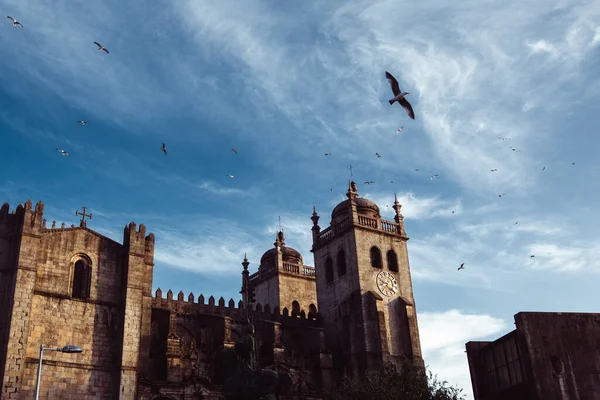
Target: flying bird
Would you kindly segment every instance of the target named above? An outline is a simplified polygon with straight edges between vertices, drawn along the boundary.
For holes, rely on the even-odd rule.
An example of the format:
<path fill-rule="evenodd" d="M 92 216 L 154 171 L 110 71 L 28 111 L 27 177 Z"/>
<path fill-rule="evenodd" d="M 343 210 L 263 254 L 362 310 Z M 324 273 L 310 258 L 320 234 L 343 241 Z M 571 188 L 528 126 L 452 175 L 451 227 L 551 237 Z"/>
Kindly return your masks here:
<path fill-rule="evenodd" d="M 417 172 L 421 170 L 417 168 L 417 169 L 414 170 L 417 171 Z"/>
<path fill-rule="evenodd" d="M 373 181 L 365 181 L 364 184 L 370 185 L 371 184 L 376 183 Z"/>
<path fill-rule="evenodd" d="M 395 97 L 389 101 L 391 106 L 394 102 L 398 102 L 406 111 L 409 117 L 414 120 L 415 118 L 413 109 L 410 103 L 406 100 L 405 96 L 411 93 L 405 92 L 401 92 L 398 81 L 388 72 L 386 70 L 385 75 L 391 86 L 392 91 Z"/>
<path fill-rule="evenodd" d="M 499 170 L 495 169 L 491 169 L 490 172 L 496 172 Z"/>
<path fill-rule="evenodd" d="M 161 151 L 163 152 L 165 156 L 167 155 L 167 151 L 166 146 L 163 142 L 162 144 Z"/>
<path fill-rule="evenodd" d="M 464 268 L 464 264 L 463 262 L 457 270 L 465 269 Z"/>
<path fill-rule="evenodd" d="M 232 179 L 235 177 L 232 175 L 227 175 L 228 178 Z"/>
<path fill-rule="evenodd" d="M 571 165 L 575 165 L 574 161 Z"/>
<path fill-rule="evenodd" d="M 502 137 L 498 137 L 499 139 L 504 141 L 508 140 L 508 138 Z"/>
<path fill-rule="evenodd" d="M 393 182 L 395 181 L 390 181 L 391 184 L 395 183 Z"/>
<path fill-rule="evenodd" d="M 402 126 L 397 130 L 397 133 L 403 132 L 402 131 L 404 127 Z"/>
<path fill-rule="evenodd" d="M 535 255 L 530 255 L 530 258 L 535 258 Z"/>
<path fill-rule="evenodd" d="M 430 176 L 430 180 L 436 179 L 440 176 L 438 174 L 434 174 Z"/>
<path fill-rule="evenodd" d="M 90 124 L 86 121 L 77 121 L 78 124 L 85 125 L 83 126 Z"/>
<path fill-rule="evenodd" d="M 518 224 L 518 220 L 517 222 L 516 220 L 515 225 Z"/>
<path fill-rule="evenodd" d="M 234 148 L 233 148 L 230 150 L 236 154 L 238 154 L 237 150 Z"/>
<path fill-rule="evenodd" d="M 18 26 L 23 27 L 23 25 L 19 22 L 17 21 L 13 18 L 9 16 L 6 17 L 11 20 L 13 24 L 13 26 Z"/>
<path fill-rule="evenodd" d="M 326 153 L 323 155 L 327 156 L 331 156 L 331 153 Z"/>
<path fill-rule="evenodd" d="M 503 194 L 499 194 L 498 196 L 499 198 L 505 195 L 504 192 Z"/>
<path fill-rule="evenodd" d="M 452 211 L 452 214 L 456 213 L 454 212 L 456 211 Z"/>
<path fill-rule="evenodd" d="M 375 153 L 375 155 L 379 158 L 381 158 L 381 155 L 379 153 Z"/>
<path fill-rule="evenodd" d="M 543 172 L 546 168 L 546 167 L 545 165 L 542 170 Z"/>
<path fill-rule="evenodd" d="M 64 156 L 70 156 L 70 154 L 66 151 L 59 148 L 57 148 L 55 149 L 59 152 Z"/>
<path fill-rule="evenodd" d="M 510 145 L 510 149 L 514 152 L 518 150 L 517 149 L 511 146 Z"/>
<path fill-rule="evenodd" d="M 94 44 L 95 44 L 98 46 L 98 50 L 102 51 L 102 50 L 106 52 L 108 55 L 109 51 L 106 48 L 99 43 L 98 42 L 94 42 Z"/>

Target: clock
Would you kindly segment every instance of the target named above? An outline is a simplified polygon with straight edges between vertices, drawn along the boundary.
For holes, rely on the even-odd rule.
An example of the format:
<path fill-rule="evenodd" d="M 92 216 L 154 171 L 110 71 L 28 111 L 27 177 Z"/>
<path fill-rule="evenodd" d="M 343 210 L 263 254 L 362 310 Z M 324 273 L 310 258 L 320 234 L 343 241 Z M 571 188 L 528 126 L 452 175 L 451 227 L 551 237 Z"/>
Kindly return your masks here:
<path fill-rule="evenodd" d="M 397 282 L 393 275 L 386 271 L 382 271 L 377 274 L 376 279 L 376 283 L 379 290 L 383 295 L 388 296 L 395 295 L 398 291 L 398 287 Z"/>

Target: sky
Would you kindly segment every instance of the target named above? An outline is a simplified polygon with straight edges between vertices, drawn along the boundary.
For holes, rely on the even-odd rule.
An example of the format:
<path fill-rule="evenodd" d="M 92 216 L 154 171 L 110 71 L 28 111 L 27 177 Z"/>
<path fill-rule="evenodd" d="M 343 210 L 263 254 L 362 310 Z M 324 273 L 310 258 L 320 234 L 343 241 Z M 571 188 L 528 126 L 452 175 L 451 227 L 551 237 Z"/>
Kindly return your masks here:
<path fill-rule="evenodd" d="M 464 347 L 465 341 L 494 339 L 514 329 L 514 314 L 521 311 L 598 312 L 600 244 L 598 202 L 600 101 L 600 2 L 589 0 L 428 1 L 424 2 L 363 0 L 315 2 L 237 1 L 82 1 L 0 0 L 1 10 L 24 24 L 21 29 L 6 19 L 0 25 L 0 133 L 4 149 L 0 164 L 0 202 L 44 201 L 46 220 L 78 224 L 74 211 L 85 205 L 94 216 L 87 226 L 120 242 L 124 226 L 134 220 L 156 234 L 154 288 L 239 300 L 242 258 L 247 251 L 251 272 L 256 271 L 261 255 L 273 245 L 280 217 L 288 245 L 302 252 L 306 264 L 312 265 L 310 216 L 315 205 L 324 229 L 336 204 L 345 199 L 351 164 L 360 195 L 378 203 L 384 219 L 393 219 L 392 201 L 396 192 L 402 205 L 425 364 L 439 377 L 463 388 L 469 400 L 472 392 Z M 387 103 L 393 96 L 384 71 L 394 74 L 415 110 L 416 120 L 410 120 L 400 105 Z M 94 40 L 105 46 L 110 54 L 97 50 Z M 62 156 L 55 148 L 65 149 L 71 156 Z M 164 141 L 168 154 L 160 152 Z"/>

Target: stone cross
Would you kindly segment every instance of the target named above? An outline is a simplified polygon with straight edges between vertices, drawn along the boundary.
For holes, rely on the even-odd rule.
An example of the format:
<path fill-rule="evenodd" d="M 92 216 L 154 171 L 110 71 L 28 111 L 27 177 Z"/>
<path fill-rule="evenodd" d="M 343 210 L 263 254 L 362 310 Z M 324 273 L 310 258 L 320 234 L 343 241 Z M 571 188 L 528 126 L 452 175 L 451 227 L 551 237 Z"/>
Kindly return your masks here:
<path fill-rule="evenodd" d="M 88 217 L 91 219 L 92 219 L 92 213 L 88 214 L 86 214 L 86 209 L 87 209 L 84 205 L 83 208 L 83 212 L 76 211 L 76 216 L 82 215 L 82 218 L 80 222 L 80 227 L 86 227 L 86 223 L 85 218 Z"/>

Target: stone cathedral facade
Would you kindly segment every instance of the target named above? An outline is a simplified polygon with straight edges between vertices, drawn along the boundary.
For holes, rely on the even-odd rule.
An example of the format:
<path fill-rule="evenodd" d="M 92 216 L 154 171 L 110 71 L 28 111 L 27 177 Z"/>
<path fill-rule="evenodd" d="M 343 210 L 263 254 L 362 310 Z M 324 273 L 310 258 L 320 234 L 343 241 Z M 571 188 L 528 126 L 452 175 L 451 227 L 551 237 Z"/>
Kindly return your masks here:
<path fill-rule="evenodd" d="M 71 344 L 82 347 L 83 353 L 44 352 L 40 396 L 45 399 L 152 400 L 222 399 L 223 372 L 216 363 L 215 356 L 220 350 L 232 348 L 241 335 L 239 327 L 250 316 L 255 328 L 256 351 L 261 367 L 289 373 L 293 382 L 290 399 L 321 398 L 322 393 L 335 387 L 344 376 L 361 376 L 367 370 L 383 363 L 411 359 L 423 366 L 407 249 L 408 240 L 398 202 L 394 203 L 395 221 L 382 220 L 377 204 L 359 196 L 355 183 L 350 182 L 346 199 L 333 209 L 330 226 L 321 229 L 317 212 L 313 209 L 312 222 L 314 266 L 305 265 L 302 254 L 286 245 L 283 233 L 278 233 L 273 247 L 265 252 L 255 273 L 250 274 L 248 259 L 242 261 L 242 300 L 179 294 L 159 289 L 152 293 L 155 238 L 145 227 L 131 222 L 125 229 L 121 244 L 88 228 L 84 217 L 79 226 L 48 224 L 44 218 L 44 203 L 28 201 L 11 212 L 7 203 L 0 210 L 0 399 L 7 400 L 34 398 L 40 345 L 55 347 Z"/>

